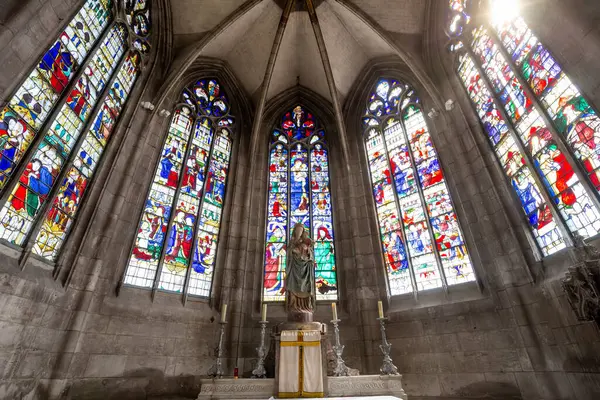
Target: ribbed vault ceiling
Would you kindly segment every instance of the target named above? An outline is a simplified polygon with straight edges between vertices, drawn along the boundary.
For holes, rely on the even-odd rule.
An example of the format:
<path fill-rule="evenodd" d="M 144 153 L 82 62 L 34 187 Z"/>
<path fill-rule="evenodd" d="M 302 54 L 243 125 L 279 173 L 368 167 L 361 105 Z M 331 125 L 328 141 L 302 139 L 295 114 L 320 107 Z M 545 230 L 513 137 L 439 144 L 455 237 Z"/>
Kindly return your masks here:
<path fill-rule="evenodd" d="M 258 95 L 281 15 L 285 0 L 244 1 L 240 0 L 173 0 L 171 4 L 172 10 L 175 47 L 180 49 L 194 45 L 201 40 L 207 41 L 199 55 L 218 58 L 227 61 L 244 87 L 255 99 Z M 313 0 L 322 31 L 332 70 L 336 87 L 341 100 L 346 96 L 357 76 L 370 59 L 395 53 L 369 22 L 387 31 L 418 38 L 423 30 L 425 0 L 355 0 L 351 1 L 333 0 Z M 291 14 L 276 61 L 268 94 L 268 99 L 298 83 L 331 100 L 321 57 L 304 0 L 296 0 L 296 6 Z"/>

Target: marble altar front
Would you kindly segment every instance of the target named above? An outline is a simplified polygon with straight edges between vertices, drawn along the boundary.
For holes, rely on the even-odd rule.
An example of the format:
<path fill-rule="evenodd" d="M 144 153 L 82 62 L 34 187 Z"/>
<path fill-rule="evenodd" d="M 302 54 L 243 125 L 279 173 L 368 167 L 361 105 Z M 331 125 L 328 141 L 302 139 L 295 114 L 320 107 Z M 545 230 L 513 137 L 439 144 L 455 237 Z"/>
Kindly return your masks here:
<path fill-rule="evenodd" d="M 402 388 L 402 379 L 401 375 L 388 376 L 384 375 L 366 375 L 362 376 L 342 377 L 327 377 L 325 385 L 325 398 L 332 399 L 343 397 L 343 399 L 396 400 L 407 400 L 407 396 Z M 224 378 L 222 379 L 202 379 L 201 384 L 201 390 L 197 400 L 253 400 L 258 399 L 267 400 L 272 398 L 277 399 L 277 387 L 274 379 L 240 379 Z"/>

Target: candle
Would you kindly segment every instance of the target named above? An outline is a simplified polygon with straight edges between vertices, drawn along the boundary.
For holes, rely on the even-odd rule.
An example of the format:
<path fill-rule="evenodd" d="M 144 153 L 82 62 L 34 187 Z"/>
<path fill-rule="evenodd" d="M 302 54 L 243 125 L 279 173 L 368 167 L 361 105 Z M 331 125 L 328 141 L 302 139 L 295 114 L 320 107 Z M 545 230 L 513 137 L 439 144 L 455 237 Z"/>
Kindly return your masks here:
<path fill-rule="evenodd" d="M 266 322 L 267 312 L 267 303 L 263 303 L 262 308 L 262 321 L 265 322 Z"/>
<path fill-rule="evenodd" d="M 378 301 L 378 310 L 379 318 L 384 318 L 383 308 L 383 304 L 382 301 Z"/>
<path fill-rule="evenodd" d="M 221 314 L 221 321 L 223 324 L 226 320 L 227 303 L 222 305 Z"/>
<path fill-rule="evenodd" d="M 333 320 L 337 320 L 338 318 L 337 314 L 337 310 L 336 303 L 334 302 L 331 304 L 332 308 Z"/>

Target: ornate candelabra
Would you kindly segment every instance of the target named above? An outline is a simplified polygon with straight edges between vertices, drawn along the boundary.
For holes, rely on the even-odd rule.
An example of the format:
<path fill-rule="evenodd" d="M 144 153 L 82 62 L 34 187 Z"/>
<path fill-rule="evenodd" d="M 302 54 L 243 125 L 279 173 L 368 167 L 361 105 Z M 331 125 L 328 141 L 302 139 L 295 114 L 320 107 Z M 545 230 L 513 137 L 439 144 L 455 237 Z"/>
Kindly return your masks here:
<path fill-rule="evenodd" d="M 341 320 L 339 319 L 334 319 L 330 321 L 334 325 L 335 345 L 336 346 L 332 346 L 334 352 L 336 357 L 336 362 L 335 367 L 333 372 L 334 376 L 349 376 L 349 369 L 342 358 L 342 354 L 345 346 L 340 343 L 339 333 L 339 329 L 338 325 Z"/>
<path fill-rule="evenodd" d="M 388 318 L 382 317 L 376 319 L 378 319 L 380 323 L 380 327 L 382 338 L 382 344 L 379 346 L 384 356 L 383 360 L 383 364 L 380 369 L 381 375 L 400 375 L 390 356 L 391 345 L 392 344 L 388 343 L 385 331 L 385 322 Z"/>
<path fill-rule="evenodd" d="M 226 321 L 219 322 L 220 326 L 220 335 L 217 350 L 217 356 L 215 364 L 212 368 L 212 373 L 209 375 L 221 379 L 223 375 L 222 365 L 223 347 L 223 342 L 224 338 Z"/>
<path fill-rule="evenodd" d="M 252 378 L 266 378 L 266 370 L 264 364 L 265 359 L 267 355 L 267 349 L 265 345 L 266 328 L 269 321 L 259 321 L 261 328 L 261 335 L 260 346 L 256 349 L 258 354 L 258 360 L 256 368 L 252 372 Z"/>

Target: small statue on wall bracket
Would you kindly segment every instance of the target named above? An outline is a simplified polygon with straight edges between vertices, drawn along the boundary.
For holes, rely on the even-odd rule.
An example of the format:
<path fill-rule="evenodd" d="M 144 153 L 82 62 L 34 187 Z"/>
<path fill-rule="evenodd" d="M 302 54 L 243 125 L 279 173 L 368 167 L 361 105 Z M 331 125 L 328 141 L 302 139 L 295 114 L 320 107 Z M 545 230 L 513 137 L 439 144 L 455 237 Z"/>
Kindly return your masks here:
<path fill-rule="evenodd" d="M 570 267 L 561 282 L 570 304 L 579 321 L 594 321 L 600 325 L 600 251 L 594 246 L 586 242 L 578 233 L 574 234 L 575 256 L 577 260 L 576 264 Z"/>

